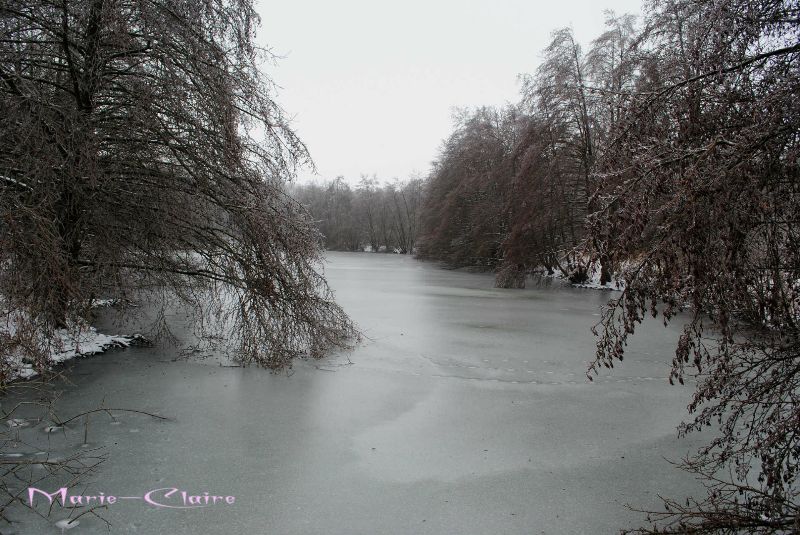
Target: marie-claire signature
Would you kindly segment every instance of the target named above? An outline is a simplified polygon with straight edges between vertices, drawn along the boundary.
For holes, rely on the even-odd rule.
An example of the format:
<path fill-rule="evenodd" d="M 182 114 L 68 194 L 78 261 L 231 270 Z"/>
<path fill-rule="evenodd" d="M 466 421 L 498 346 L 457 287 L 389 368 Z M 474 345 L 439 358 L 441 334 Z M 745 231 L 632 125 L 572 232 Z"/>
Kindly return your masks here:
<path fill-rule="evenodd" d="M 51 505 L 55 502 L 60 503 L 62 507 L 100 506 L 113 505 L 122 501 L 140 500 L 147 505 L 160 508 L 181 509 L 188 509 L 201 508 L 218 505 L 223 506 L 235 504 L 235 496 L 229 495 L 219 495 L 204 491 L 198 492 L 191 492 L 175 487 L 164 487 L 150 490 L 139 496 L 124 496 L 100 492 L 93 494 L 82 493 L 78 494 L 70 493 L 70 488 L 62 487 L 53 492 L 49 492 L 35 487 L 28 487 L 29 506 L 33 508 L 36 501 L 47 503 Z"/>

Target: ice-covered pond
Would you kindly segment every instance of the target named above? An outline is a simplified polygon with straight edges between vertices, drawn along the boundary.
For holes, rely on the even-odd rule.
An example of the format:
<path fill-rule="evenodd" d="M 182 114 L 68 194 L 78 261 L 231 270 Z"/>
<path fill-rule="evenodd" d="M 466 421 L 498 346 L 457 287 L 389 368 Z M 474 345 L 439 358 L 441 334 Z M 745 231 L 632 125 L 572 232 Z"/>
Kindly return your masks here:
<path fill-rule="evenodd" d="M 81 418 L 61 432 L 44 433 L 45 421 L 21 429 L 17 450 L 27 456 L 43 450 L 62 457 L 80 450 L 86 436 L 90 447 L 103 447 L 108 458 L 76 493 L 119 498 L 98 512 L 111 524 L 111 533 L 184 534 L 505 534 L 612 533 L 643 520 L 624 505 L 656 506 L 658 493 L 681 496 L 696 489 L 693 482 L 664 459 L 678 459 L 697 444 L 676 438 L 675 428 L 684 415 L 692 387 L 670 386 L 665 379 L 678 329 L 652 322 L 636 336 L 623 366 L 589 384 L 584 375 L 596 342 L 590 330 L 610 293 L 568 288 L 494 289 L 492 275 L 448 271 L 398 255 L 329 253 L 326 273 L 339 301 L 368 336 L 354 352 L 317 362 L 298 362 L 291 374 L 276 375 L 254 368 L 222 367 L 217 360 L 174 361 L 180 348 L 165 346 L 117 350 L 77 362 L 67 373 L 57 411 L 64 417 L 101 406 L 143 410 L 169 417 L 163 422 L 138 413 L 92 414 L 87 430 Z M 18 507 L 9 513 L 18 524 L 0 526 L 0 533 L 61 533 L 55 523 L 70 514 L 58 504 L 46 520 Z M 85 514 L 69 533 L 107 533 L 105 522 Z M 214 502 L 204 507 L 181 508 L 185 491 L 189 505 L 197 505 L 207 492 Z M 40 489 L 53 493 L 55 485 L 44 481 Z"/>

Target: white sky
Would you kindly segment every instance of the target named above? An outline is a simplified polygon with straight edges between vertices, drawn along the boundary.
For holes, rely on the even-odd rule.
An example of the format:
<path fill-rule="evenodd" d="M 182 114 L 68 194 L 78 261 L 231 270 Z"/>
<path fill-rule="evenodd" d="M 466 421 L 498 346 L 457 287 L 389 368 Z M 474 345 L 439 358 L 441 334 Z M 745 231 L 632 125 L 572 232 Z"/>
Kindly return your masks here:
<path fill-rule="evenodd" d="M 318 177 L 307 170 L 300 171 L 299 180 L 328 179 L 341 175 L 354 185 L 362 174 L 376 174 L 381 181 L 427 173 L 442 141 L 451 132 L 453 108 L 504 104 L 518 100 L 517 74 L 533 72 L 539 63 L 542 49 L 549 43 L 551 30 L 570 25 L 584 47 L 603 30 L 603 9 L 612 9 L 618 13 L 639 13 L 640 0 L 577 0 L 545 1 L 503 0 L 400 0 L 256 0 L 262 22 L 257 41 L 282 57 L 276 66 L 267 66 L 267 75 L 280 86 L 278 101 L 293 119 L 292 126 L 307 145 L 318 168 Z"/>

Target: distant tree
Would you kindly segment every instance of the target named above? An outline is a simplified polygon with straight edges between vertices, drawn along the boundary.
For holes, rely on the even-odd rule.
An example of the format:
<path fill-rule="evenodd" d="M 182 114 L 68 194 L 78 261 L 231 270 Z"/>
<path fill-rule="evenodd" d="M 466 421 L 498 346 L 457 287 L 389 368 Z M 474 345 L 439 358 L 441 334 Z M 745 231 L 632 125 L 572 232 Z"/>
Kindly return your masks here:
<path fill-rule="evenodd" d="M 40 330 L 69 326 L 72 321 L 85 316 L 92 298 L 150 291 L 150 298 L 169 292 L 195 310 L 202 332 L 209 337 L 221 334 L 235 342 L 241 359 L 278 369 L 300 356 L 319 356 L 326 347 L 344 344 L 355 332 L 351 322 L 333 300 L 319 267 L 320 238 L 303 208 L 283 192 L 283 181 L 292 176 L 296 163 L 308 160 L 305 148 L 287 126 L 281 110 L 271 97 L 270 82 L 258 69 L 259 54 L 252 42 L 258 20 L 250 0 L 208 0 L 203 2 L 110 0 L 4 0 L 0 5 L 0 243 L 0 291 L 4 307 Z M 251 137 L 254 127 L 265 132 L 262 140 Z"/>
<path fill-rule="evenodd" d="M 354 192 L 341 175 L 324 186 L 324 204 L 318 218 L 319 227 L 323 234 L 326 247 L 330 249 L 351 251 L 360 250 L 361 244 L 361 233 L 357 226 L 355 210 Z"/>
<path fill-rule="evenodd" d="M 538 111 L 525 123 L 521 139 L 514 152 L 514 171 L 506 206 L 509 220 L 509 230 L 502 243 L 503 268 L 498 274 L 498 286 L 522 286 L 524 281 L 519 279 L 527 269 L 542 266 L 552 273 L 557 268 L 565 272 L 570 271 L 561 263 L 580 241 L 582 234 L 582 220 L 583 200 L 575 186 L 575 175 L 569 171 L 570 167 L 569 155 L 563 148 L 567 142 L 567 129 L 563 123 L 554 120 L 546 112 Z M 508 284 L 504 284 L 502 279 L 515 273 L 518 279 L 510 279 Z"/>
<path fill-rule="evenodd" d="M 619 121 L 637 69 L 635 17 L 617 15 L 608 11 L 605 31 L 593 41 L 588 53 L 584 54 L 569 28 L 554 31 L 551 42 L 544 52 L 543 62 L 533 76 L 523 76 L 521 109 L 526 112 L 520 124 L 521 134 L 513 155 L 513 177 L 507 207 L 509 230 L 502 244 L 503 263 L 497 278 L 497 286 L 524 287 L 524 275 L 527 270 L 541 266 L 549 272 L 560 271 L 575 282 L 582 282 L 588 275 L 589 265 L 600 265 L 602 283 L 610 282 L 612 269 L 609 257 L 590 258 L 580 246 L 585 238 L 586 213 L 592 210 L 590 194 L 594 187 L 593 171 L 598 154 L 603 150 L 609 135 Z"/>
<path fill-rule="evenodd" d="M 401 184 L 398 179 L 393 183 L 386 186 L 385 191 L 392 206 L 394 236 L 397 238 L 399 252 L 404 254 L 413 252 L 416 243 L 418 223 L 418 209 L 421 202 L 422 192 L 422 180 L 414 179 Z"/>
<path fill-rule="evenodd" d="M 377 210 L 378 209 L 380 193 L 378 189 L 378 180 L 374 177 L 372 178 L 362 175 L 361 180 L 358 185 L 357 190 L 357 197 L 358 209 L 357 216 L 359 224 L 366 234 L 367 244 L 372 252 L 378 252 L 380 245 Z"/>
<path fill-rule="evenodd" d="M 324 238 L 325 247 L 330 250 L 359 251 L 369 248 L 374 252 L 382 251 L 408 254 L 414 251 L 418 230 L 419 208 L 422 202 L 422 181 L 418 179 L 403 181 L 396 179 L 392 182 L 379 185 L 378 179 L 363 176 L 355 189 L 351 188 L 343 177 L 319 184 L 295 185 L 291 189 L 293 195 L 308 209 Z"/>
<path fill-rule="evenodd" d="M 590 119 L 594 127 L 595 144 L 601 152 L 611 140 L 615 129 L 621 122 L 629 103 L 630 94 L 634 90 L 642 58 L 639 47 L 642 37 L 636 25 L 636 17 L 629 14 L 617 15 L 612 11 L 606 11 L 605 31 L 592 41 L 591 46 L 585 57 L 586 92 Z"/>
<path fill-rule="evenodd" d="M 379 190 L 378 230 L 384 252 L 390 252 L 394 250 L 397 241 L 396 230 L 393 212 L 394 208 L 390 192 L 385 187 Z"/>
<path fill-rule="evenodd" d="M 665 510 L 649 512 L 652 524 L 636 533 L 800 533 L 800 432 L 800 211 L 800 5 L 797 1 L 666 0 L 652 3 L 643 36 L 639 75 L 624 107 L 595 171 L 594 211 L 589 218 L 594 254 L 608 256 L 615 264 L 628 266 L 621 272 L 627 288 L 603 313 L 595 370 L 622 359 L 626 342 L 647 314 L 685 323 L 672 364 L 671 383 L 693 375 L 697 382 L 689 409 L 695 417 L 680 428 L 682 434 L 717 425 L 720 431 L 707 445 L 682 463 L 707 486 L 707 496 L 687 501 L 665 499 Z"/>
<path fill-rule="evenodd" d="M 511 154 L 517 142 L 518 130 L 518 114 L 514 106 L 501 110 L 480 108 L 473 111 L 465 110 L 455 118 L 455 130 L 444 143 L 425 186 L 425 199 L 420 219 L 420 241 L 417 252 L 420 257 L 440 260 L 453 267 L 479 266 L 485 269 L 493 269 L 502 258 L 501 245 L 507 231 L 508 222 L 506 206 L 512 163 Z"/>

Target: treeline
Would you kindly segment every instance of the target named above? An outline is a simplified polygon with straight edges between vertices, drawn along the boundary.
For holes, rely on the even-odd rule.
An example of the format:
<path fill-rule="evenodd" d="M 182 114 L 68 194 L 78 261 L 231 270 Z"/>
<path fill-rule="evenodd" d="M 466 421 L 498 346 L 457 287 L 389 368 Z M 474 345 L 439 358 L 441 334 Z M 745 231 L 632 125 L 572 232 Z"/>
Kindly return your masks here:
<path fill-rule="evenodd" d="M 296 184 L 292 186 L 291 194 L 306 207 L 323 237 L 325 247 L 330 250 L 354 251 L 391 252 L 406 254 L 414 253 L 416 245 L 422 201 L 423 179 L 397 180 L 381 184 L 376 177 L 363 176 L 358 184 L 353 188 L 341 177 L 319 184 Z"/>
<path fill-rule="evenodd" d="M 586 276 L 582 255 L 573 252 L 586 236 L 585 222 L 597 181 L 593 173 L 598 153 L 603 151 L 625 115 L 626 96 L 646 77 L 640 46 L 642 37 L 636 32 L 634 16 L 608 14 L 605 32 L 594 40 L 585 54 L 569 28 L 556 31 L 535 74 L 522 77 L 521 102 L 499 109 L 486 107 L 464 112 L 457 118 L 454 131 L 445 142 L 430 174 L 421 221 L 420 257 L 441 260 L 454 267 L 472 265 L 498 269 L 500 285 L 522 285 L 526 270 L 541 266 L 550 271 L 560 269 L 578 279 Z M 604 281 L 609 279 L 610 267 L 606 261 Z"/>

